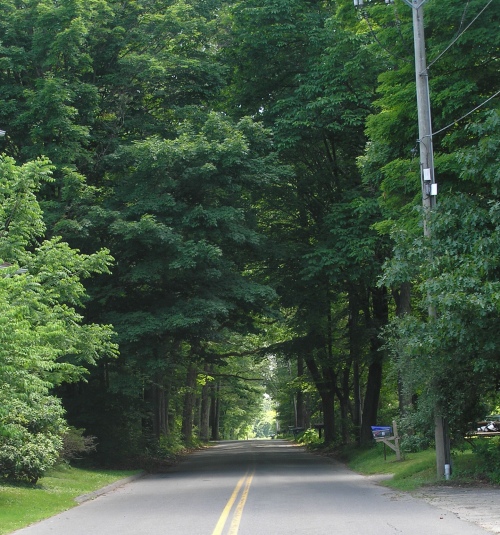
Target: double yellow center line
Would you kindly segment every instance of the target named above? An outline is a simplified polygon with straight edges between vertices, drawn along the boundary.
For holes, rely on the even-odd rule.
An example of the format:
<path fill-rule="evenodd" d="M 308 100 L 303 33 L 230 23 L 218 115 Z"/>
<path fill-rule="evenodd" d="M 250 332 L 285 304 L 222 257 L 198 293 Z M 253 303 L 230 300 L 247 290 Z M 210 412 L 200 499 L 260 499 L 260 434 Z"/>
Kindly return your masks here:
<path fill-rule="evenodd" d="M 243 512 L 244 507 L 248 496 L 249 490 L 256 470 L 251 471 L 253 472 L 248 471 L 238 482 L 222 513 L 212 534 L 213 535 L 222 535 L 225 526 L 234 504 L 239 496 L 240 497 L 239 501 L 234 510 L 231 523 L 229 528 L 228 535 L 237 535 Z M 240 492 L 243 487 L 243 489 L 240 495 Z"/>

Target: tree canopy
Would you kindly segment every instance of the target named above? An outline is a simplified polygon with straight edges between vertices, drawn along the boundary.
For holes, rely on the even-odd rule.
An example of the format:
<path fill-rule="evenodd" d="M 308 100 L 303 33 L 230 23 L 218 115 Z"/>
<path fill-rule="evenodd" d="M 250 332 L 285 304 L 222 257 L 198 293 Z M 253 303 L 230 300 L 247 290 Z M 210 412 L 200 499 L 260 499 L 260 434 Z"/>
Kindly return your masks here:
<path fill-rule="evenodd" d="M 370 442 L 372 426 L 397 417 L 414 433 L 427 433 L 436 401 L 442 406 L 454 436 L 462 436 L 475 419 L 497 409 L 500 362 L 495 332 L 498 301 L 499 6 L 484 0 L 427 0 L 424 11 L 438 196 L 431 218 L 432 237 L 423 236 L 411 7 L 401 0 L 391 5 L 373 0 L 357 11 L 350 1 L 263 0 L 233 1 L 168 0 L 123 2 L 113 0 L 2 0 L 0 28 L 0 127 L 8 133 L 1 141 L 0 244 L 0 287 L 5 341 L 0 362 L 1 399 L 13 399 L 0 415 L 3 440 L 20 440 L 19 416 L 47 403 L 45 433 L 49 462 L 56 458 L 66 421 L 98 437 L 101 462 L 140 462 L 145 451 L 152 454 L 181 441 L 245 435 L 273 396 L 281 428 L 324 424 L 326 442 Z M 436 309 L 436 321 L 428 321 L 428 306 Z"/>

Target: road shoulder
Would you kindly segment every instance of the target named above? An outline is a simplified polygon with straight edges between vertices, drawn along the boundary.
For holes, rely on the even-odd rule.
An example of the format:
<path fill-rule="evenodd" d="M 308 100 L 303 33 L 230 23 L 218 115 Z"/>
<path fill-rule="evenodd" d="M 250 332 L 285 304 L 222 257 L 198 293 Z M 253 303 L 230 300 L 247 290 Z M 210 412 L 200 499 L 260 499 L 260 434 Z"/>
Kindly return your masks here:
<path fill-rule="evenodd" d="M 430 504 L 439 508 L 453 513 L 460 519 L 473 523 L 493 533 L 500 533 L 500 488 L 487 486 L 483 487 L 471 486 L 444 486 L 437 486 L 425 487 L 411 493 L 415 497 L 424 500 Z"/>

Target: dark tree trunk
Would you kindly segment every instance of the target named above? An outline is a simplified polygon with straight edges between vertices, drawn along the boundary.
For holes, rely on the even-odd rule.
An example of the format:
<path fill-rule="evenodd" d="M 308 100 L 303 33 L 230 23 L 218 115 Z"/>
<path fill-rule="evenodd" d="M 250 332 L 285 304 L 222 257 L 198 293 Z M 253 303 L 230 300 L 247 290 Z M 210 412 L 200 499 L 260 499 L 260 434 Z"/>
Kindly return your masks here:
<path fill-rule="evenodd" d="M 202 389 L 201 399 L 200 416 L 200 439 L 204 441 L 209 441 L 210 410 L 211 404 L 210 392 L 211 388 L 211 384 L 207 381 L 204 385 Z M 205 365 L 205 372 L 209 375 L 211 370 L 209 365 Z"/>
<path fill-rule="evenodd" d="M 342 373 L 342 390 L 336 394 L 339 400 L 340 409 L 341 417 L 341 428 L 342 444 L 348 444 L 350 440 L 349 425 L 349 407 L 350 401 L 349 397 L 350 391 L 349 383 L 350 375 L 350 367 L 348 368 L 346 367 Z"/>
<path fill-rule="evenodd" d="M 168 397 L 166 394 L 165 388 L 161 383 L 157 383 L 153 388 L 153 426 L 154 434 L 158 440 L 161 436 L 168 436 Z"/>
<path fill-rule="evenodd" d="M 353 416 L 353 421 L 355 429 L 356 438 L 359 443 L 360 436 L 360 430 L 362 419 L 362 405 L 361 394 L 360 375 L 359 362 L 355 361 L 353 365 L 353 397 L 354 401 Z"/>
<path fill-rule="evenodd" d="M 186 392 L 184 396 L 182 419 L 182 426 L 181 431 L 183 439 L 187 442 L 192 441 L 193 431 L 193 424 L 194 410 L 196 398 L 196 386 L 197 370 L 196 365 L 193 363 L 189 365 L 186 381 Z"/>
<path fill-rule="evenodd" d="M 353 401 L 352 418 L 355 432 L 356 440 L 359 443 L 360 429 L 362 418 L 362 405 L 360 387 L 360 346 L 361 348 L 359 321 L 359 313 L 360 309 L 358 296 L 352 288 L 349 293 L 349 348 L 350 360 L 352 363 L 352 372 L 353 390 L 352 397 Z"/>
<path fill-rule="evenodd" d="M 335 413 L 334 409 L 335 395 L 335 383 L 333 382 L 335 377 L 333 371 L 323 367 L 321 372 L 318 366 L 312 355 L 307 354 L 304 358 L 306 364 L 310 372 L 321 399 L 322 404 L 324 431 L 324 440 L 326 444 L 334 442 L 335 438 Z"/>
<path fill-rule="evenodd" d="M 323 420 L 324 428 L 324 440 L 325 444 L 332 444 L 335 440 L 335 394 L 331 390 L 326 388 L 320 394 L 322 405 L 324 421 Z"/>
<path fill-rule="evenodd" d="M 401 317 L 407 314 L 411 313 L 411 284 L 407 282 L 402 284 L 398 290 L 393 291 L 393 295 L 396 305 L 396 316 Z M 413 404 L 412 395 L 405 391 L 401 375 L 398 370 L 398 390 L 399 410 L 401 415 L 403 415 L 407 412 L 409 407 Z"/>
<path fill-rule="evenodd" d="M 305 428 L 305 413 L 304 398 L 304 394 L 301 388 L 297 390 L 296 399 L 296 423 L 297 427 Z M 304 361 L 303 357 L 300 353 L 297 358 L 297 376 L 301 378 L 304 374 Z"/>
<path fill-rule="evenodd" d="M 220 385 L 218 381 L 216 384 L 211 386 L 210 420 L 211 434 L 211 439 L 216 441 L 220 439 L 219 430 L 220 408 L 219 397 Z"/>
<path fill-rule="evenodd" d="M 363 419 L 361 429 L 361 443 L 364 444 L 371 442 L 372 438 L 371 426 L 377 424 L 378 407 L 382 382 L 382 364 L 380 359 L 378 359 L 369 366 L 369 370 L 367 383 L 363 413 Z"/>
<path fill-rule="evenodd" d="M 372 441 L 371 426 L 377 425 L 377 419 L 379 404 L 380 392 L 382 385 L 383 361 L 383 354 L 380 350 L 383 341 L 379 339 L 380 328 L 388 323 L 388 312 L 387 293 L 385 288 L 374 288 L 372 292 L 373 320 L 373 333 L 371 339 L 371 361 L 369 366 L 367 384 L 364 404 L 360 440 L 361 444 L 366 444 Z"/>

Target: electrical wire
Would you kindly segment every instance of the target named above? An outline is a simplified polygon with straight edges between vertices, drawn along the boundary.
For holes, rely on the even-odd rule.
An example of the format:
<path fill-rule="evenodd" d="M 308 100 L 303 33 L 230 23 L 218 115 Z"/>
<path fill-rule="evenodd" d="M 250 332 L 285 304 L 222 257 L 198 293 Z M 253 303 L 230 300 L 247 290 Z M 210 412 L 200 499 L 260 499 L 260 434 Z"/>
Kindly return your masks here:
<path fill-rule="evenodd" d="M 500 94 L 500 90 L 499 90 L 485 101 L 469 112 L 463 116 L 456 120 L 451 123 L 445 127 L 435 132 L 433 132 L 432 136 L 436 135 L 444 131 L 453 126 L 460 121 L 464 119 L 479 109 L 493 99 Z"/>
<path fill-rule="evenodd" d="M 409 61 L 408 60 L 397 55 L 392 52 L 381 43 L 373 27 L 372 26 L 367 12 L 363 12 L 362 15 L 365 20 L 372 35 L 376 42 L 379 46 L 381 48 L 390 56 L 396 60 L 406 62 L 404 63 L 409 63 Z"/>
<path fill-rule="evenodd" d="M 457 36 L 461 31 L 462 28 L 464 24 L 465 18 L 470 2 L 470 0 L 467 0 L 466 6 L 465 6 L 460 23 L 460 25 L 456 33 Z"/>
<path fill-rule="evenodd" d="M 427 70 L 443 56 L 456 42 L 472 25 L 482 14 L 489 6 L 494 0 L 489 0 L 488 2 L 478 14 L 467 26 L 463 31 L 459 33 L 441 53 L 433 60 L 427 65 Z M 461 25 L 462 27 L 463 21 L 463 17 Z M 463 15 L 465 17 L 465 10 Z M 466 8 L 467 10 L 467 5 Z"/>

